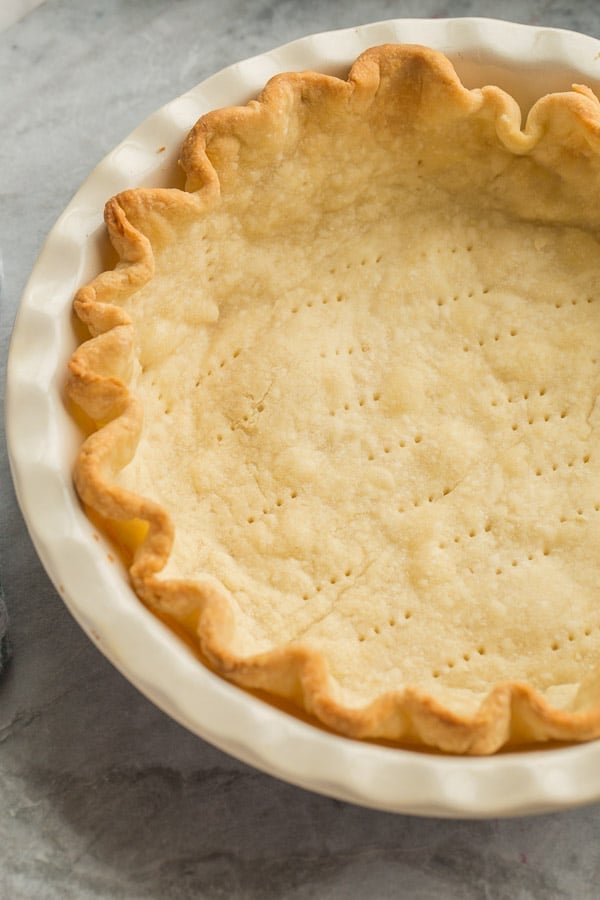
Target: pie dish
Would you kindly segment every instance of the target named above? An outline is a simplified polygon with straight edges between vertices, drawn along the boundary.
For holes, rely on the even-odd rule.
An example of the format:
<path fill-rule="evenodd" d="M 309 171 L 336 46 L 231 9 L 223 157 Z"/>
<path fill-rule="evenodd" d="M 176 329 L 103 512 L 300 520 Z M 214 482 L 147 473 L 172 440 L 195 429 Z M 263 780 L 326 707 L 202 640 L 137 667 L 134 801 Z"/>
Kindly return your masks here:
<path fill-rule="evenodd" d="M 598 92 L 598 42 L 586 35 L 501 21 L 468 19 L 394 20 L 308 37 L 223 70 L 154 114 L 111 152 L 91 174 L 52 229 L 22 297 L 8 360 L 6 403 L 6 427 L 10 462 L 18 500 L 42 563 L 74 617 L 103 654 L 148 698 L 181 724 L 222 750 L 285 781 L 340 799 L 395 812 L 432 816 L 487 817 L 538 813 L 600 800 L 600 741 L 565 746 L 547 745 L 485 757 L 443 755 L 349 740 L 303 722 L 216 676 L 170 631 L 137 600 L 114 548 L 83 512 L 72 486 L 72 464 L 82 437 L 63 401 L 64 369 L 80 338 L 71 323 L 72 299 L 77 288 L 106 268 L 111 253 L 106 248 L 102 208 L 107 197 L 140 185 L 164 187 L 177 184 L 180 143 L 199 116 L 217 107 L 246 102 L 256 96 L 270 76 L 282 71 L 312 69 L 345 78 L 352 61 L 366 48 L 388 42 L 418 43 L 441 49 L 449 56 L 466 85 L 499 84 L 517 98 L 524 112 L 545 92 L 566 90 L 573 82 L 591 84 Z"/>
<path fill-rule="evenodd" d="M 600 547 L 600 455 L 597 451 L 600 273 L 598 198 L 590 187 L 600 176 L 600 103 L 585 85 L 543 97 L 530 111 L 523 129 L 516 100 L 495 85 L 465 89 L 445 55 L 424 46 L 388 43 L 361 53 L 345 79 L 314 72 L 286 73 L 271 79 L 256 101 L 203 115 L 185 140 L 181 158 L 186 187 L 128 190 L 107 203 L 105 221 L 120 263 L 78 291 L 74 309 L 91 334 L 70 359 L 69 396 L 95 424 L 74 466 L 81 500 L 110 526 L 128 523 L 131 583 L 142 602 L 190 639 L 214 670 L 240 685 L 291 701 L 330 728 L 351 737 L 419 743 L 454 753 L 489 754 L 508 744 L 591 739 L 600 735 L 600 616 L 597 560 Z"/>

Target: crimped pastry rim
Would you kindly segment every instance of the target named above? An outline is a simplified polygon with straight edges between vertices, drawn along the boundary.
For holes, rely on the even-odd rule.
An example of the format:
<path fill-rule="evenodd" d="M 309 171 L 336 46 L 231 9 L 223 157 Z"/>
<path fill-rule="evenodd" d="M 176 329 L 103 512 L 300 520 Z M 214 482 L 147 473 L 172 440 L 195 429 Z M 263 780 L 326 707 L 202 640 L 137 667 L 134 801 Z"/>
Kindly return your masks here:
<path fill-rule="evenodd" d="M 228 129 L 230 120 L 259 115 L 260 106 L 275 108 L 281 89 L 299 96 L 311 84 L 342 94 L 342 81 L 315 73 L 281 76 L 269 83 L 259 101 L 247 107 L 221 110 L 205 115 L 189 134 L 181 153 L 189 194 L 161 189 L 142 189 L 118 195 L 107 204 L 105 217 L 111 239 L 120 257 L 120 269 L 100 275 L 76 294 L 75 309 L 94 337 L 78 349 L 70 362 L 69 396 L 96 421 L 108 422 L 85 441 L 75 466 L 74 480 L 81 499 L 106 519 L 141 519 L 149 523 L 148 535 L 137 552 L 129 573 L 136 593 L 150 608 L 165 611 L 164 598 L 184 609 L 199 607 L 195 628 L 203 653 L 218 672 L 239 684 L 291 698 L 333 730 L 354 738 L 383 738 L 400 741 L 413 740 L 454 753 L 485 754 L 494 752 L 511 738 L 515 718 L 534 740 L 588 740 L 600 735 L 600 706 L 572 713 L 554 708 L 528 684 L 503 682 L 490 691 L 474 716 L 461 718 L 419 688 L 408 685 L 402 690 L 390 691 L 362 708 L 349 708 L 335 700 L 328 689 L 326 667 L 320 653 L 306 646 L 282 647 L 253 657 L 237 657 L 226 642 L 229 625 L 226 598 L 210 580 L 166 582 L 156 577 L 169 556 L 174 532 L 167 511 L 157 504 L 114 485 L 104 470 L 117 470 L 129 459 L 141 427 L 142 409 L 127 387 L 133 331 L 128 317 L 110 299 L 130 292 L 152 279 L 153 259 L 150 242 L 129 221 L 128 210 L 154 209 L 166 204 L 210 210 L 219 198 L 218 178 L 204 150 L 212 135 Z M 590 144 L 598 145 L 600 118 L 597 102 L 582 88 L 568 94 L 547 96 L 535 105 L 522 131 L 511 99 L 492 88 L 470 92 L 463 88 L 444 56 L 425 48 L 388 45 L 363 52 L 353 67 L 348 81 L 366 92 L 379 65 L 393 59 L 406 66 L 418 61 L 456 92 L 457 102 L 485 104 L 495 116 L 499 137 L 516 156 L 526 153 L 537 144 L 554 109 L 569 109 Z M 110 355 L 118 360 L 114 371 L 102 371 L 97 362 L 110 342 Z"/>

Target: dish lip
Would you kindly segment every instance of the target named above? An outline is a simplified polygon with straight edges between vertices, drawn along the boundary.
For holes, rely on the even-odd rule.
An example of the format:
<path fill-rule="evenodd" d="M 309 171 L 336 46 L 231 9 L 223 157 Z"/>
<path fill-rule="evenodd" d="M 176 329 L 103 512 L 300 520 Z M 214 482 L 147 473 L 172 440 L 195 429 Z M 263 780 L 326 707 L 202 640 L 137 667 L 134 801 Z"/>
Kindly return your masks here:
<path fill-rule="evenodd" d="M 71 482 L 71 461 L 80 438 L 62 400 L 65 365 L 76 344 L 71 318 L 71 301 L 76 288 L 100 266 L 102 211 L 105 200 L 127 187 L 161 184 L 173 177 L 178 144 L 199 116 L 215 107 L 247 102 L 276 71 L 313 68 L 339 75 L 366 47 L 387 42 L 423 43 L 445 52 L 465 72 L 505 68 L 508 79 L 517 67 L 549 74 L 571 72 L 594 87 L 600 86 L 599 40 L 576 32 L 485 18 L 446 19 L 392 19 L 351 28 L 309 35 L 225 68 L 153 113 L 95 167 L 51 229 L 25 288 L 17 314 L 8 357 L 5 403 L 5 422 L 9 461 L 17 498 L 36 551 L 71 614 L 113 665 L 159 708 L 193 732 L 233 756 L 287 782 L 339 799 L 394 812 L 431 816 L 480 818 L 540 813 L 600 800 L 600 740 L 575 746 L 506 753 L 482 758 L 445 756 L 416 750 L 390 748 L 334 735 L 279 710 L 218 677 L 198 663 L 196 657 L 137 600 L 117 559 L 106 565 L 112 549 L 84 515 Z M 165 666 L 171 678 L 164 684 Z"/>

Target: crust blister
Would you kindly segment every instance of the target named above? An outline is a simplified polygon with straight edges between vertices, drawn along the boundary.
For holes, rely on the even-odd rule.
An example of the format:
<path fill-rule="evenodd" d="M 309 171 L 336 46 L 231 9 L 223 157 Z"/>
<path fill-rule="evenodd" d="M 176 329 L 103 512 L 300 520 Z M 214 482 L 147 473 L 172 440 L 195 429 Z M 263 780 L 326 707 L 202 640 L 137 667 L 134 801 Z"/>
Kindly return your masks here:
<path fill-rule="evenodd" d="M 590 174 L 598 171 L 599 113 L 596 99 L 586 88 L 541 99 L 530 112 L 524 131 L 520 127 L 520 111 L 513 100 L 496 87 L 467 92 L 444 57 L 425 48 L 389 46 L 365 52 L 354 65 L 346 82 L 313 73 L 285 75 L 272 79 L 259 99 L 245 107 L 217 111 L 202 118 L 187 138 L 181 154 L 188 194 L 174 190 L 130 190 L 107 203 L 106 219 L 109 236 L 120 257 L 119 265 L 79 291 L 74 307 L 94 337 L 76 351 L 70 365 L 69 395 L 100 427 L 85 441 L 75 467 L 75 483 L 82 500 L 104 517 L 117 520 L 141 519 L 149 523 L 148 535 L 136 550 L 130 573 L 135 592 L 149 607 L 174 617 L 197 640 L 203 654 L 216 670 L 239 684 L 292 699 L 331 728 L 352 737 L 415 741 L 455 753 L 490 754 L 509 741 L 586 740 L 600 735 L 600 711 L 594 690 L 579 689 L 586 708 L 556 709 L 529 684 L 500 683 L 489 692 L 475 713 L 459 714 L 422 689 L 410 686 L 388 691 L 367 705 L 353 706 L 338 699 L 324 654 L 298 643 L 245 657 L 231 650 L 235 625 L 227 591 L 210 575 L 190 581 L 160 578 L 173 548 L 173 524 L 165 507 L 118 484 L 118 474 L 134 458 L 142 430 L 143 412 L 130 382 L 135 353 L 135 327 L 120 303 L 151 283 L 155 270 L 153 245 L 169 245 L 179 221 L 198 221 L 218 209 L 221 196 L 230 198 L 240 183 L 239 172 L 249 161 L 263 172 L 301 142 L 304 130 L 329 122 L 332 110 L 352 105 L 367 120 L 379 122 L 384 114 L 386 129 L 408 121 L 416 129 L 422 119 L 462 123 L 476 115 L 489 144 L 485 123 L 492 123 L 500 145 L 516 157 L 529 156 L 537 168 L 547 174 L 548 199 L 535 218 L 552 222 L 560 211 L 560 220 L 591 229 L 598 227 L 597 198 L 588 188 Z M 440 162 L 431 165 L 434 180 L 458 148 L 448 148 Z M 509 200 L 516 215 L 530 216 L 530 210 L 520 208 L 519 191 L 514 191 Z M 496 175 L 500 186 L 507 168 L 505 158 Z M 243 194 L 240 203 L 251 203 Z"/>

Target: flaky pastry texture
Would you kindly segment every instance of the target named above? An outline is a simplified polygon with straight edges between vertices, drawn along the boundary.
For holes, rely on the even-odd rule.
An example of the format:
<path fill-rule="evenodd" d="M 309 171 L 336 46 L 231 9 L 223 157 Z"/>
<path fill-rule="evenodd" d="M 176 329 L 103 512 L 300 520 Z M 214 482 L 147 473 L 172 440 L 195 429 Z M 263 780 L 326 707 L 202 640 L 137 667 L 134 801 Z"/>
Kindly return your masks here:
<path fill-rule="evenodd" d="M 522 125 L 517 102 L 496 86 L 467 90 L 444 55 L 420 46 L 388 45 L 362 53 L 344 80 L 308 71 L 273 77 L 255 102 L 203 115 L 184 142 L 181 159 L 187 188 L 125 190 L 106 204 L 106 226 L 120 262 L 77 292 L 74 309 L 91 334 L 70 359 L 68 395 L 96 424 L 75 461 L 74 480 L 83 504 L 109 522 L 138 523 L 140 536 L 130 566 L 131 585 L 144 604 L 189 636 L 211 668 L 239 685 L 285 699 L 326 726 L 352 738 L 382 739 L 463 754 L 489 754 L 508 744 L 588 740 L 600 736 L 600 246 L 600 107 L 586 86 L 542 97 Z"/>

